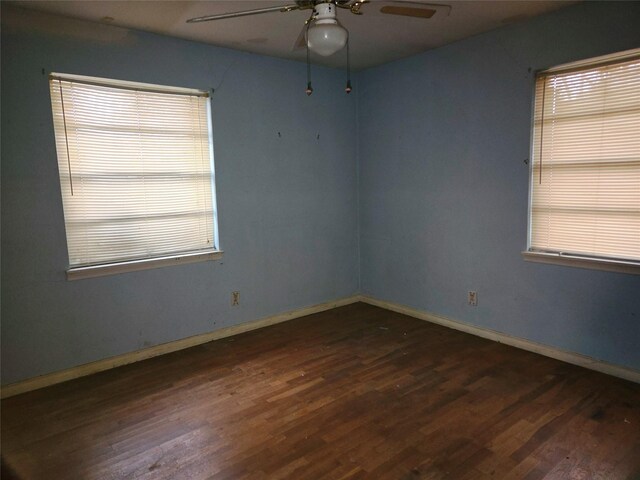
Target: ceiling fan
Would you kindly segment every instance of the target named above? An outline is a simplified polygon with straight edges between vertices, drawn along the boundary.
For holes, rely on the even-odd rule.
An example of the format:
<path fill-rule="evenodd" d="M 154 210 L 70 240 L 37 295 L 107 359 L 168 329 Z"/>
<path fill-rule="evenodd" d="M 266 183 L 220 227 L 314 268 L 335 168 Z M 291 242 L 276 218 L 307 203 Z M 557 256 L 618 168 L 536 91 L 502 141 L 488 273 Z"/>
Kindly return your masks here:
<path fill-rule="evenodd" d="M 349 71 L 348 31 L 337 21 L 337 9 L 344 9 L 356 15 L 363 15 L 362 7 L 371 0 L 297 0 L 292 4 L 284 5 L 196 17 L 187 20 L 187 23 L 196 23 L 276 12 L 285 13 L 300 10 L 312 10 L 310 17 L 306 20 L 293 48 L 307 48 L 307 63 L 308 77 L 310 77 L 309 62 L 309 50 L 323 56 L 330 56 L 347 46 L 347 67 Z M 415 1 L 395 0 L 377 2 L 381 13 L 426 19 L 430 18 L 440 10 L 446 10 L 447 14 L 451 11 L 450 5 L 428 4 Z M 312 93 L 310 78 L 308 78 L 307 95 Z M 351 93 L 351 85 L 348 77 L 346 92 Z"/>

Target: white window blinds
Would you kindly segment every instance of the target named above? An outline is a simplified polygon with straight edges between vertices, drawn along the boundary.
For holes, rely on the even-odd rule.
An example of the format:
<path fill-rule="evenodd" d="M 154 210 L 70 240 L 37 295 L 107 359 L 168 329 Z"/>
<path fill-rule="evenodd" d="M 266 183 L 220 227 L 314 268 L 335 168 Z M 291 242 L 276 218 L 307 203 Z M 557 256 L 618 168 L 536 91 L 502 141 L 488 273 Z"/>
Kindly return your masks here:
<path fill-rule="evenodd" d="M 533 158 L 530 221 L 530 251 L 560 253 L 599 258 L 640 261 L 640 49 L 628 52 L 556 68 L 539 74 L 536 83 L 533 140 Z"/>
<path fill-rule="evenodd" d="M 54 74 L 49 79 L 70 266 L 75 267 L 153 258 L 192 252 L 216 250 L 215 237 L 215 201 L 208 93 L 201 91 Z"/>

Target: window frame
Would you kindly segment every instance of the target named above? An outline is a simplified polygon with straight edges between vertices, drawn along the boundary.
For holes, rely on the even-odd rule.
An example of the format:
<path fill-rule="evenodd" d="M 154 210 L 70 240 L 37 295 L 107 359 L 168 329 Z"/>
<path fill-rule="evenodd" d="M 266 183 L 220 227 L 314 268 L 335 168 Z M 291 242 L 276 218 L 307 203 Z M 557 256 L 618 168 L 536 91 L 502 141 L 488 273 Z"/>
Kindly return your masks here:
<path fill-rule="evenodd" d="M 211 90 L 197 89 L 151 84 L 107 78 L 101 78 L 81 75 L 52 72 L 48 77 L 48 86 L 50 90 L 53 81 L 66 81 L 82 83 L 102 87 L 110 87 L 159 93 L 186 95 L 196 95 L 205 98 L 209 155 L 209 161 L 211 197 L 212 247 L 205 249 L 190 250 L 173 253 L 159 254 L 148 257 L 136 257 L 128 259 L 75 265 L 68 264 L 66 270 L 66 280 L 76 280 L 158 268 L 169 266 L 217 260 L 224 255 L 219 242 L 218 214 L 214 153 L 211 98 Z M 65 211 L 63 213 L 65 220 L 65 238 L 68 246 L 67 220 Z M 57 137 L 55 148 L 58 167 L 60 166 Z M 51 112 L 52 116 L 52 128 L 54 125 L 53 116 L 55 115 L 52 98 Z M 60 174 L 58 180 L 61 190 L 61 197 L 64 197 L 61 182 Z M 54 138 L 59 135 L 54 129 Z M 69 251 L 67 245 L 67 256 Z"/>
<path fill-rule="evenodd" d="M 590 66 L 594 68 L 605 65 L 625 61 L 625 54 L 629 59 L 640 54 L 640 48 L 597 57 L 593 57 L 578 61 L 539 70 L 535 72 L 532 90 L 530 140 L 530 155 L 528 179 L 527 238 L 526 250 L 520 252 L 525 261 L 539 263 L 615 272 L 640 275 L 640 262 L 632 259 L 600 257 L 596 255 L 585 255 L 573 253 L 567 253 L 560 251 L 547 251 L 537 249 L 531 246 L 533 230 L 532 213 L 534 192 L 535 144 L 535 123 L 537 98 L 536 97 L 536 89 L 538 78 L 542 75 L 557 72 L 565 72 L 574 69 L 578 71 Z"/>

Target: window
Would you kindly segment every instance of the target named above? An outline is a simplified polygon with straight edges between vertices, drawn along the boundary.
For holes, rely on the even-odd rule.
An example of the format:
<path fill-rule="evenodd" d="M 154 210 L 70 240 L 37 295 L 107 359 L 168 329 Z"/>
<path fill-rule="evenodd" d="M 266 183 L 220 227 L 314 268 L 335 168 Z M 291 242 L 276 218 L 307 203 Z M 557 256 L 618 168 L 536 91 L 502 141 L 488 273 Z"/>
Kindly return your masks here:
<path fill-rule="evenodd" d="M 209 95 L 203 91 L 52 73 L 50 80 L 52 107 L 69 258 L 68 278 L 72 279 L 218 257 L 214 177 Z"/>
<path fill-rule="evenodd" d="M 561 66 L 539 73 L 536 80 L 531 173 L 529 243 L 525 259 L 640 273 L 640 48 L 630 51 Z"/>

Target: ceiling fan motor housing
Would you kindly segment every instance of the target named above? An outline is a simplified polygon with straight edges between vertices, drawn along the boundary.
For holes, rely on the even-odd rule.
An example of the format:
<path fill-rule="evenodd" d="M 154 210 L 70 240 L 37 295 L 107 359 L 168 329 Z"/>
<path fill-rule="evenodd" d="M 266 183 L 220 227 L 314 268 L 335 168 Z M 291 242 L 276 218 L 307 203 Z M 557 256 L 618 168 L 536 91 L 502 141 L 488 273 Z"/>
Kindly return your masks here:
<path fill-rule="evenodd" d="M 338 22 L 336 16 L 336 5 L 332 2 L 325 2 L 314 5 L 314 17 L 312 26 L 308 29 L 307 40 L 309 48 L 316 53 L 323 56 L 330 56 L 345 46 L 348 38 L 348 32 Z"/>

